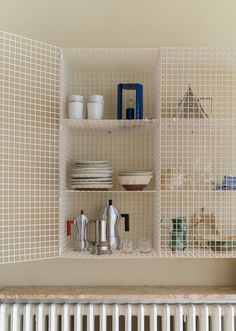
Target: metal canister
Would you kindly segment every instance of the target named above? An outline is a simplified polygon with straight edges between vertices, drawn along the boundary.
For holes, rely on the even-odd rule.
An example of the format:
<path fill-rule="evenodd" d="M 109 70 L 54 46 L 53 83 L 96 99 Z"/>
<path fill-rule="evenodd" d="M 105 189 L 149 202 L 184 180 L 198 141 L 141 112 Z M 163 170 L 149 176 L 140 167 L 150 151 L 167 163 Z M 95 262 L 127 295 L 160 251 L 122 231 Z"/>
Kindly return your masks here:
<path fill-rule="evenodd" d="M 173 251 L 184 251 L 187 245 L 187 219 L 184 217 L 180 217 L 178 218 L 172 219 L 172 229 L 171 236 L 170 247 L 172 250 Z"/>
<path fill-rule="evenodd" d="M 81 210 L 81 212 L 79 216 L 73 221 L 69 220 L 67 222 L 67 235 L 71 235 L 72 231 L 71 232 L 71 227 L 73 224 L 74 234 L 74 244 L 75 250 L 80 251 L 85 251 L 89 250 L 88 235 L 88 226 L 89 218 L 85 215 L 83 210 Z"/>

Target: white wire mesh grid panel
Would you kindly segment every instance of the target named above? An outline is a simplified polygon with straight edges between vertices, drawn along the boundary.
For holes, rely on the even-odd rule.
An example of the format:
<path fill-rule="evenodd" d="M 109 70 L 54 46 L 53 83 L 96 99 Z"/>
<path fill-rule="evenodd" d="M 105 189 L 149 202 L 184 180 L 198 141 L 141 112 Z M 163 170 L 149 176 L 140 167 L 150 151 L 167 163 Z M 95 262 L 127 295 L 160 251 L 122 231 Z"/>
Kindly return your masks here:
<path fill-rule="evenodd" d="M 71 71 L 67 62 L 64 56 L 63 57 L 63 53 L 61 50 L 61 66 L 60 81 L 61 85 L 60 98 L 60 118 L 63 119 L 67 118 L 68 116 L 67 108 L 68 100 L 68 99 L 71 94 L 71 83 L 72 85 L 71 79 L 72 79 L 71 75 Z"/>
<path fill-rule="evenodd" d="M 161 53 L 161 77 L 162 95 L 161 99 L 162 117 L 166 118 L 189 119 L 219 119 L 223 120 L 230 119 L 235 119 L 235 113 L 231 111 L 235 105 L 236 100 L 235 85 L 235 68 L 236 60 L 234 48 L 162 48 Z"/>
<path fill-rule="evenodd" d="M 160 230 L 161 208 L 160 201 L 161 203 L 161 194 L 160 196 L 161 190 L 161 120 L 160 122 L 161 115 L 160 111 L 161 95 L 161 82 L 160 78 L 161 66 L 161 58 L 162 57 L 158 56 L 158 60 L 156 64 L 154 86 L 154 107 L 156 121 L 156 125 L 154 131 L 154 142 L 153 140 L 154 148 L 153 154 L 154 156 L 154 164 L 155 180 L 156 194 L 154 204 L 154 231 L 153 233 L 154 241 L 158 256 L 160 254 L 160 250 L 161 236 Z"/>
<path fill-rule="evenodd" d="M 66 221 L 68 217 L 73 209 L 73 200 L 70 195 L 67 194 L 66 190 L 69 186 L 69 182 L 71 167 L 73 160 L 73 141 L 72 136 L 69 132 L 68 128 L 63 127 L 60 131 L 60 224 L 59 228 L 60 236 L 60 255 L 69 247 L 66 246 L 70 245 L 70 238 L 67 237 L 66 232 Z"/>
<path fill-rule="evenodd" d="M 159 55 L 159 48 L 64 48 L 62 51 L 64 56 L 72 71 L 95 72 L 111 72 L 119 73 L 123 72 L 125 73 L 130 72 L 135 73 L 139 72 L 142 73 L 151 72 L 155 69 L 158 53 Z"/>
<path fill-rule="evenodd" d="M 173 256 L 230 257 L 235 256 L 236 245 L 235 194 L 236 155 L 235 150 L 236 139 L 235 130 L 235 99 L 236 95 L 235 64 L 235 49 L 173 48 L 162 49 L 161 62 L 161 189 L 161 244 L 163 256 Z"/>
<path fill-rule="evenodd" d="M 7 33 L 1 32 L 0 37 L 0 101 L 1 107 L 0 120 L 1 130 L 0 134 L 1 164 L 1 195 L 0 202 L 1 206 L 0 241 L 1 262 L 8 262 L 52 257 L 58 255 L 58 221 L 59 157 L 59 79 L 60 61 L 59 50 L 54 47 Z"/>
<path fill-rule="evenodd" d="M 72 137 L 70 133 L 70 129 L 62 125 L 63 120 L 67 117 L 67 108 L 68 98 L 71 93 L 71 73 L 66 60 L 62 54 L 61 57 L 61 77 L 60 81 L 61 85 L 60 102 L 60 117 L 61 121 L 60 126 L 60 217 L 59 233 L 60 249 L 60 254 L 62 254 L 65 250 L 68 245 L 68 238 L 66 235 L 66 225 L 65 220 L 70 212 L 68 211 L 72 209 L 72 201 L 68 195 L 64 191 L 68 186 L 70 168 L 69 165 L 73 159 Z"/>

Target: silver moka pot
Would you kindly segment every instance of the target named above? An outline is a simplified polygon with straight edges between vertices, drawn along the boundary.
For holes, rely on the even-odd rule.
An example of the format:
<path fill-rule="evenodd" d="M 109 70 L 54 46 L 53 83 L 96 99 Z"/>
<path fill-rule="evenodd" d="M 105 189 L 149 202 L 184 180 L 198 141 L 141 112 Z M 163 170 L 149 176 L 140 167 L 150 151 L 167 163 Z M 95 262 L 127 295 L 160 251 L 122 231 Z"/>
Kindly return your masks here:
<path fill-rule="evenodd" d="M 72 233 L 71 228 L 73 224 L 74 242 L 74 246 L 76 251 L 85 251 L 89 250 L 88 235 L 88 226 L 89 218 L 84 214 L 84 210 L 81 210 L 80 214 L 74 221 L 70 220 L 67 221 L 67 235 L 71 235 Z"/>
<path fill-rule="evenodd" d="M 114 206 L 112 204 L 112 200 L 109 200 L 108 206 L 103 210 L 101 217 L 102 219 L 107 221 L 109 225 L 108 227 L 109 229 L 109 241 L 112 249 L 115 249 L 120 250 L 121 246 L 121 242 L 120 237 L 118 231 L 118 224 L 120 219 L 124 217 L 125 223 L 125 231 L 129 231 L 129 214 L 121 214 L 118 209 Z"/>
<path fill-rule="evenodd" d="M 109 231 L 108 222 L 105 220 L 90 220 L 88 224 L 88 238 L 90 246 L 91 252 L 93 254 L 97 255 L 112 254 L 111 247 L 109 241 Z"/>

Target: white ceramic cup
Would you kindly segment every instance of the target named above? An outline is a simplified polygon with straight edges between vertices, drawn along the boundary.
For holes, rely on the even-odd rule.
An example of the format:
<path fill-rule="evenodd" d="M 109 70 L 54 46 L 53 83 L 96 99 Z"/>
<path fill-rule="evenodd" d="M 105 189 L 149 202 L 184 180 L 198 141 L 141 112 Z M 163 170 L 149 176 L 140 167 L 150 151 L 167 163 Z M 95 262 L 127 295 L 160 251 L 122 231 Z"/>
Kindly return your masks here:
<path fill-rule="evenodd" d="M 91 95 L 89 98 L 89 103 L 103 103 L 104 101 L 104 97 L 101 95 Z"/>
<path fill-rule="evenodd" d="M 104 110 L 104 104 L 102 103 L 90 103 L 90 101 L 87 105 L 88 113 L 88 119 L 95 119 L 93 120 L 101 119 L 103 118 Z"/>
<path fill-rule="evenodd" d="M 68 106 L 69 118 L 72 119 L 82 119 L 83 117 L 83 103 L 79 102 L 69 102 Z"/>
<path fill-rule="evenodd" d="M 72 95 L 70 96 L 68 101 L 71 102 L 79 102 L 83 103 L 83 96 L 81 95 Z"/>

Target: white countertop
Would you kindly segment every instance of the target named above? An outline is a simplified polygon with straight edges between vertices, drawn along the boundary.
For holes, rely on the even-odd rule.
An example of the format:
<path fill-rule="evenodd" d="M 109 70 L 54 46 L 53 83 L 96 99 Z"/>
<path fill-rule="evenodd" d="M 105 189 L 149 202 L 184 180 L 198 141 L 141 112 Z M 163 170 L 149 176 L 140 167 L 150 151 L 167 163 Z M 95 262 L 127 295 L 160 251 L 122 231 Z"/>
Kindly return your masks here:
<path fill-rule="evenodd" d="M 17 286 L 13 287 L 6 287 L 0 291 L 0 302 L 65 302 L 98 303 L 102 302 L 113 303 L 174 303 L 213 303 L 217 302 L 226 303 L 236 303 L 236 287 L 204 287 L 200 286 L 192 287 L 172 286 L 168 287 L 154 286 Z"/>

